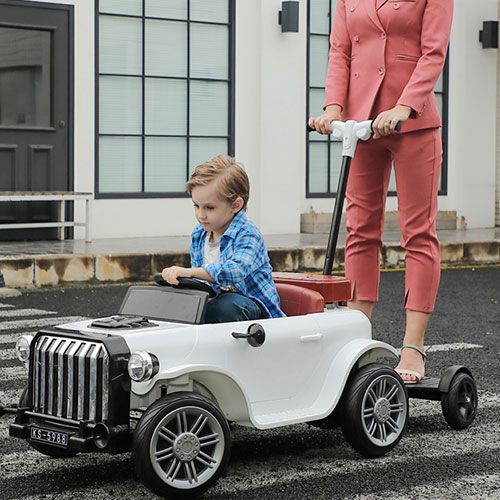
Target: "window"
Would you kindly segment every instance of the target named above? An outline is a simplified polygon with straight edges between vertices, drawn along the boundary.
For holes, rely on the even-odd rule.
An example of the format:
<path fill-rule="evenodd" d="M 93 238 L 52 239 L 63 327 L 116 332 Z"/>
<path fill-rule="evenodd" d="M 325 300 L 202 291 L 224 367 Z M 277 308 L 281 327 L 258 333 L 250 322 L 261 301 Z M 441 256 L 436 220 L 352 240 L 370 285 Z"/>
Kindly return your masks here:
<path fill-rule="evenodd" d="M 307 116 L 316 116 L 321 114 L 324 101 L 324 93 L 328 62 L 329 42 L 329 36 L 337 0 L 308 0 L 308 82 Z M 335 197 L 341 164 L 341 144 L 317 133 L 311 133 L 306 140 L 307 159 L 306 164 L 306 198 Z M 439 194 L 446 194 L 447 178 L 447 118 L 448 64 L 446 63 L 443 72 L 436 85 L 435 92 L 443 124 L 441 131 L 443 142 L 443 163 L 441 171 L 440 187 Z M 394 172 L 392 172 L 388 195 L 396 195 L 396 190 Z"/>
<path fill-rule="evenodd" d="M 18 128 L 51 127 L 51 33 L 47 31 L 20 28 L 0 27 L 0 45 L 2 49 L 2 61 L 0 69 L 0 127 Z"/>
<path fill-rule="evenodd" d="M 234 146 L 233 141 L 234 115 L 233 94 L 234 0 L 97 0 L 98 8 L 98 120 L 96 193 L 101 197 L 141 197 L 186 196 L 185 184 L 195 166 L 218 154 L 233 154 Z"/>

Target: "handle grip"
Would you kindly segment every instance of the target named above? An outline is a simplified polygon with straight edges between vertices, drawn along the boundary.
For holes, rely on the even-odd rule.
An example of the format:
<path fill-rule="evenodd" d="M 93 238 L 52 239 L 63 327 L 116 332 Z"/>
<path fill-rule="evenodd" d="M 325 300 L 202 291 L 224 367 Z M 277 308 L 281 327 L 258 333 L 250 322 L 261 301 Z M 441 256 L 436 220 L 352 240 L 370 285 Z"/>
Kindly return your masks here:
<path fill-rule="evenodd" d="M 395 131 L 400 131 L 402 126 L 402 122 L 400 121 L 398 121 L 395 127 Z M 374 132 L 372 126 L 371 127 L 372 132 Z M 372 120 L 372 124 L 373 126 L 373 122 Z"/>

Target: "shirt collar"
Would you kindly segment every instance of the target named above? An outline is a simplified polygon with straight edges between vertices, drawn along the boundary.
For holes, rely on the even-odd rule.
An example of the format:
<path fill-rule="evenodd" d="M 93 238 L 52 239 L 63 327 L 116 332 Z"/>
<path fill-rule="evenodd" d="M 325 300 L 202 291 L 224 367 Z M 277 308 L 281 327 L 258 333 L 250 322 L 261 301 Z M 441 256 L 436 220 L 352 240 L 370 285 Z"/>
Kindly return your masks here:
<path fill-rule="evenodd" d="M 232 222 L 228 228 L 222 236 L 233 239 L 241 228 L 247 221 L 247 219 L 243 209 L 233 217 Z"/>

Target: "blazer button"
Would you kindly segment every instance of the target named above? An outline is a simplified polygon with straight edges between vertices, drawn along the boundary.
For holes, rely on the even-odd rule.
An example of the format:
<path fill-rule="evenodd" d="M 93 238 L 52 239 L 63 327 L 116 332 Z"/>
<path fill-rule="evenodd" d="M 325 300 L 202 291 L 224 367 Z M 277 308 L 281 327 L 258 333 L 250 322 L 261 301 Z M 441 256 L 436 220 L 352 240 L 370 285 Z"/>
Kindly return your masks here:
<path fill-rule="evenodd" d="M 378 70 L 378 74 L 381 75 L 385 74 L 384 73 L 384 68 L 380 67 Z"/>
<path fill-rule="evenodd" d="M 355 6 L 351 6 L 350 8 L 350 12 L 353 12 L 355 10 Z"/>
<path fill-rule="evenodd" d="M 399 3 L 394 3 L 394 9 L 399 9 L 400 6 Z"/>
<path fill-rule="evenodd" d="M 381 38 L 384 39 L 386 38 L 386 33 L 384 32 L 383 31 L 380 35 Z"/>
<path fill-rule="evenodd" d="M 359 73 L 357 72 L 355 72 L 354 75 L 355 78 L 358 78 L 359 77 Z"/>
<path fill-rule="evenodd" d="M 359 36 L 357 35 L 354 36 L 354 41 L 357 42 L 359 42 Z"/>

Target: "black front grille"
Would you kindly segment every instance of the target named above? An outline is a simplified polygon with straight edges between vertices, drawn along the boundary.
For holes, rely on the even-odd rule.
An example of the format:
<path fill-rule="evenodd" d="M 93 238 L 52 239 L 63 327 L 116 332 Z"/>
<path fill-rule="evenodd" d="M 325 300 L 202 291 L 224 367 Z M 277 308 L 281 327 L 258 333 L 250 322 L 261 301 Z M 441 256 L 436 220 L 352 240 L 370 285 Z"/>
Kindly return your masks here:
<path fill-rule="evenodd" d="M 103 343 L 97 341 L 74 338 L 68 338 L 43 334 L 37 338 L 33 351 L 32 380 L 32 394 L 33 410 L 38 413 L 65 418 L 78 421 L 91 421 L 96 422 L 109 420 L 110 386 L 110 359 L 106 348 Z"/>

